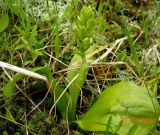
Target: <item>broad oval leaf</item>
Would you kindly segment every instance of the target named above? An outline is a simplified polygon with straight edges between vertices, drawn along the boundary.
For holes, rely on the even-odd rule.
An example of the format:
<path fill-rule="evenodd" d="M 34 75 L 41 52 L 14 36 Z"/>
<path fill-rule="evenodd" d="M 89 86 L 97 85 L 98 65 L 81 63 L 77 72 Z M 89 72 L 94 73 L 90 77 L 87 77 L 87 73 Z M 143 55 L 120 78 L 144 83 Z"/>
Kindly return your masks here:
<path fill-rule="evenodd" d="M 2 32 L 7 28 L 9 23 L 9 19 L 8 15 L 3 15 L 0 19 L 0 32 Z"/>
<path fill-rule="evenodd" d="M 139 86 L 132 82 L 127 81 L 123 81 L 110 87 L 104 90 L 98 99 L 95 103 L 83 117 L 78 121 L 77 122 L 80 128 L 81 128 L 88 131 L 106 131 L 107 128 L 111 133 L 118 129 L 117 128 L 120 122 L 122 122 L 122 123 L 121 127 L 117 130 L 118 135 L 130 135 L 132 132 L 132 135 L 147 135 L 152 131 L 156 124 L 157 123 L 160 112 L 160 107 L 157 100 L 154 95 L 152 91 L 147 90 L 147 88 Z M 112 118 L 109 123 L 109 119 L 111 116 Z M 109 125 L 109 128 L 106 127 Z"/>

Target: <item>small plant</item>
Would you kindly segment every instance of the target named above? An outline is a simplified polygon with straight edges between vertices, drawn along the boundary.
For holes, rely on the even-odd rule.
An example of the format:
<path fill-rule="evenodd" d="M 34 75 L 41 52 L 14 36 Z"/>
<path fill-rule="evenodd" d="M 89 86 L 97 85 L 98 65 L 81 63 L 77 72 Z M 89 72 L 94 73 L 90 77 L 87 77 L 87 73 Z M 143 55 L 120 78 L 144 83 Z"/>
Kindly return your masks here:
<path fill-rule="evenodd" d="M 160 25 L 159 8 L 160 4 L 159 0 L 127 0 L 122 1 L 118 0 L 105 0 L 90 1 L 66 0 L 56 1 L 48 0 L 44 1 L 22 0 L 1 0 L 0 3 L 0 45 L 0 74 L 0 120 L 0 132 L 4 134 L 12 134 L 16 135 L 21 134 L 85 134 L 108 135 L 135 135 L 159 134 L 159 86 L 159 75 L 160 71 L 159 66 L 160 61 L 159 44 L 159 31 Z"/>
<path fill-rule="evenodd" d="M 31 22 L 27 22 L 27 24 L 24 20 L 23 22 L 21 22 L 23 27 L 22 28 L 18 27 L 16 27 L 19 32 L 22 35 L 19 38 L 19 42 L 20 40 L 21 44 L 17 45 L 15 49 L 17 51 L 21 50 L 23 49 L 26 53 L 24 57 L 25 61 L 25 65 L 29 64 L 33 64 L 31 63 L 36 60 L 38 56 L 43 56 L 43 52 L 36 50 L 42 47 L 44 40 L 43 38 L 41 41 L 38 41 L 37 38 L 37 28 L 36 24 L 35 26 L 33 26 L 29 23 Z M 30 59 L 31 59 L 31 61 L 27 60 Z"/>
<path fill-rule="evenodd" d="M 75 31 L 77 46 L 78 47 L 76 52 L 78 53 L 73 57 L 69 66 L 71 69 L 71 70 L 67 75 L 67 79 L 69 82 L 75 78 L 75 79 L 72 83 L 69 88 L 70 98 L 70 103 L 68 113 L 69 120 L 75 120 L 76 108 L 77 101 L 82 87 L 86 78 L 88 70 L 88 67 L 86 55 L 87 50 L 91 47 L 91 41 L 90 43 L 93 33 L 94 35 L 95 29 L 94 12 L 92 8 L 90 7 L 83 7 L 76 23 L 76 27 Z M 75 63 L 77 59 L 81 59 L 81 63 L 82 63 L 80 68 L 79 71 L 72 71 L 72 68 L 74 68 L 74 61 Z M 78 66 L 80 66 L 79 64 Z"/>

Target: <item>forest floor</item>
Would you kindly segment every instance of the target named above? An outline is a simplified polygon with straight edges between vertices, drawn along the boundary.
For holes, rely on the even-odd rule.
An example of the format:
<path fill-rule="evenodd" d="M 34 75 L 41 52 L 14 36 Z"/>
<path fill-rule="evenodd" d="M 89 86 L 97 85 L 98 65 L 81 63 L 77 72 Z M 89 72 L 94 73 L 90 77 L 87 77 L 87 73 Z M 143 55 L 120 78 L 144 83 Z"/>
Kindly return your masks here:
<path fill-rule="evenodd" d="M 40 0 L 36 1 L 30 0 L 20 0 L 12 1 L 2 0 L 0 3 L 0 68 L 0 97 L 0 134 L 7 135 L 18 135 L 23 134 L 30 135 L 71 135 L 90 134 L 94 135 L 99 134 L 114 135 L 118 134 L 123 135 L 123 131 L 118 132 L 119 128 L 113 130 L 107 127 L 110 123 L 113 127 L 112 117 L 108 117 L 108 123 L 104 132 L 95 132 L 102 131 L 95 127 L 95 130 L 87 128 L 86 123 L 82 126 L 75 122 L 84 115 L 95 102 L 104 89 L 108 88 L 122 81 L 130 81 L 139 86 L 143 86 L 154 94 L 153 101 L 160 103 L 160 0 L 123 0 L 108 0 L 104 1 L 88 0 L 81 1 L 75 0 L 60 0 L 56 2 L 52 0 Z M 147 124 L 153 128 L 145 126 L 144 133 L 150 132 L 150 135 L 160 135 L 160 114 L 153 125 Z M 138 129 L 134 127 L 125 135 L 143 135 L 136 133 Z M 147 115 L 138 110 L 138 115 L 146 116 Z M 138 100 L 133 98 L 133 103 L 140 104 Z M 160 106 L 153 105 L 156 109 Z M 123 129 L 128 128 L 121 125 Z M 149 117 L 150 112 L 147 109 Z"/>

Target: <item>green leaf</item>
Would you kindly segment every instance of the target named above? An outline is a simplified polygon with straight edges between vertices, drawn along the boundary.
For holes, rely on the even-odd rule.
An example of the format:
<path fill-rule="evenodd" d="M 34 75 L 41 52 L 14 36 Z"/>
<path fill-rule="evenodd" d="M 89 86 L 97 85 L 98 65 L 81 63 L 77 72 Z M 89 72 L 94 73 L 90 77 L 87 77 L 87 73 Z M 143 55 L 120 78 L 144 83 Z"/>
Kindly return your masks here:
<path fill-rule="evenodd" d="M 3 135 L 9 135 L 7 131 L 3 131 Z"/>
<path fill-rule="evenodd" d="M 147 90 L 147 88 L 139 86 L 132 82 L 127 81 L 123 81 L 121 82 L 116 84 L 104 90 L 96 102 L 82 118 L 78 121 L 77 122 L 80 128 L 81 128 L 88 131 L 105 131 L 106 129 L 107 123 L 110 117 L 111 116 L 112 116 L 111 123 L 111 127 L 112 131 L 109 132 L 115 131 L 119 125 L 121 121 L 123 122 L 118 131 L 116 132 L 120 135 L 124 135 L 131 134 L 131 130 L 134 131 L 134 135 L 148 135 L 154 128 L 158 120 L 158 119 L 160 112 L 160 108 L 159 104 L 152 91 Z"/>
<path fill-rule="evenodd" d="M 54 97 L 55 102 L 60 96 L 63 93 L 64 89 L 64 88 L 59 85 L 57 80 L 55 78 L 54 79 L 52 75 L 51 68 L 49 67 L 38 67 L 34 68 L 31 70 L 41 74 L 42 75 L 46 76 L 48 79 L 51 85 L 52 90 L 53 90 L 51 94 L 53 95 L 51 96 L 55 96 Z M 63 118 L 66 118 L 67 109 L 69 100 L 69 96 L 68 92 L 65 92 L 60 99 L 56 105 L 57 108 Z"/>
<path fill-rule="evenodd" d="M 8 15 L 3 15 L 0 20 L 0 32 L 2 32 L 8 27 L 9 23 L 9 19 Z"/>
<path fill-rule="evenodd" d="M 9 81 L 3 88 L 3 93 L 5 97 L 11 97 L 14 89 L 15 87 L 15 83 L 13 81 Z"/>
<path fill-rule="evenodd" d="M 81 56 L 77 54 L 75 54 L 72 59 L 69 65 L 69 67 L 71 70 L 72 71 L 68 72 L 67 76 L 67 80 L 71 81 L 79 72 L 79 69 L 74 69 L 81 66 L 82 62 Z M 95 50 L 96 49 L 96 45 L 94 45 L 90 46 L 90 47 L 86 52 L 86 56 L 88 52 L 89 53 Z M 91 60 L 94 58 L 87 58 L 87 63 Z M 80 62 L 77 62 L 78 61 Z"/>
<path fill-rule="evenodd" d="M 16 84 L 17 81 L 22 79 L 23 77 L 24 76 L 20 74 L 16 74 L 13 78 L 13 80 L 9 81 L 5 86 L 4 84 L 3 91 L 4 96 L 9 98 L 10 97 L 11 97 L 15 88 Z"/>
<path fill-rule="evenodd" d="M 27 60 L 29 61 L 24 61 L 24 66 L 28 66 L 26 65 L 31 64 L 34 62 L 31 60 Z"/>
<path fill-rule="evenodd" d="M 13 135 L 21 135 L 19 134 L 21 133 L 17 132 Z"/>
<path fill-rule="evenodd" d="M 82 88 L 86 78 L 88 71 L 87 61 L 85 57 L 82 61 L 82 64 L 80 70 L 79 69 L 78 73 L 79 74 L 74 74 L 74 78 L 77 75 L 78 75 L 76 79 L 73 81 L 69 88 L 69 92 L 71 97 L 70 105 L 69 114 L 68 116 L 70 121 L 71 121 L 75 120 L 76 106 L 79 94 L 80 94 L 81 88 Z M 73 72 L 71 71 L 72 73 L 76 73 L 73 71 Z"/>
<path fill-rule="evenodd" d="M 82 88 L 86 78 L 88 71 L 89 67 L 88 69 L 88 64 L 89 60 L 93 59 L 94 58 L 87 59 L 80 56 L 76 54 L 75 54 L 72 59 L 69 65 L 70 70 L 71 69 L 69 73 L 68 71 L 67 78 L 67 79 L 69 82 L 73 80 L 76 75 L 78 75 L 78 77 L 73 82 L 70 86 L 69 88 L 69 92 L 71 97 L 71 101 L 70 103 L 68 117 L 70 121 L 74 120 L 75 118 L 76 107 L 77 101 L 81 88 Z M 86 52 L 87 53 L 91 52 L 96 49 L 96 46 L 94 45 L 90 47 Z M 75 69 L 73 68 L 78 68 L 76 67 L 80 67 L 80 69 Z M 77 63 L 78 59 L 81 62 Z"/>
<path fill-rule="evenodd" d="M 16 123 L 16 121 L 13 116 L 9 108 L 5 107 L 6 113 L 6 118 L 11 121 L 15 123 Z"/>
<path fill-rule="evenodd" d="M 127 134 L 128 135 L 135 135 L 136 131 L 138 127 L 137 125 L 134 125 L 129 131 Z"/>
<path fill-rule="evenodd" d="M 33 26 L 32 31 L 30 36 L 30 40 L 33 42 L 34 41 L 36 36 L 37 36 L 37 26 L 35 26 L 37 25 Z"/>
<path fill-rule="evenodd" d="M 63 87 L 62 87 L 58 84 L 56 79 L 55 78 L 54 79 L 52 75 L 51 68 L 49 67 L 45 67 L 46 66 L 42 67 L 38 67 L 30 69 L 30 70 L 41 74 L 42 75 L 46 76 L 48 79 L 50 83 L 50 84 L 47 85 L 51 85 L 52 90 L 55 90 L 53 91 L 51 91 L 52 96 L 54 96 L 54 99 L 57 100 L 62 93 L 64 89 Z M 22 80 L 25 76 L 21 74 L 16 74 L 13 78 L 13 80 L 8 82 L 3 88 L 3 92 L 4 96 L 9 97 L 7 98 L 11 97 L 14 91 L 16 84 L 17 81 Z M 65 92 L 59 101 L 56 106 L 57 106 L 58 111 L 59 111 L 63 118 L 67 118 L 66 117 L 67 108 L 69 100 L 69 96 L 67 92 Z M 8 116 L 11 113 L 7 113 Z"/>
<path fill-rule="evenodd" d="M 34 50 L 30 53 L 34 54 L 34 56 L 35 58 L 39 56 L 43 56 L 43 53 L 37 50 Z"/>
<path fill-rule="evenodd" d="M 47 77 L 48 79 L 50 75 L 51 76 L 52 76 L 51 69 L 51 68 L 47 66 L 42 66 L 44 67 L 39 67 L 31 68 L 30 70 L 34 72 L 36 72 Z"/>
<path fill-rule="evenodd" d="M 16 51 L 27 47 L 27 44 L 21 44 L 17 46 L 15 48 Z"/>

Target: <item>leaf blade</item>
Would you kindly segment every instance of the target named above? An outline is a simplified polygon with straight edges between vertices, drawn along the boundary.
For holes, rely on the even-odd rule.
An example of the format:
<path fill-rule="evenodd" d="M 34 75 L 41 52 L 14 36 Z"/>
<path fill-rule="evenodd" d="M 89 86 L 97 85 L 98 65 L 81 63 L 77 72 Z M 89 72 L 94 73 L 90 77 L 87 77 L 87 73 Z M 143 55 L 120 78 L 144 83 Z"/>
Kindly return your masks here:
<path fill-rule="evenodd" d="M 135 83 L 127 81 L 123 81 L 104 90 L 97 101 L 91 108 L 82 118 L 82 119 L 77 122 L 80 128 L 90 131 L 105 131 L 107 122 L 110 116 L 112 116 L 112 127 L 113 131 L 117 129 L 116 128 L 122 119 L 123 123 L 121 127 L 118 131 L 118 135 L 123 135 L 129 133 L 129 131 L 134 125 L 138 125 L 136 129 L 134 129 L 134 132 L 138 135 L 142 135 L 140 134 L 146 135 L 153 129 L 158 119 L 158 116 L 160 112 L 160 108 L 157 99 L 155 98 L 153 93 L 151 93 L 151 97 L 153 101 L 153 103 L 150 99 L 150 96 L 146 88 L 138 86 Z M 133 118 L 137 119 L 135 120 L 137 121 L 133 121 Z M 154 107 L 154 106 L 156 106 L 156 111 Z M 125 119 L 122 118 L 124 117 Z"/>
<path fill-rule="evenodd" d="M 3 15 L 0 20 L 0 32 L 2 32 L 8 27 L 9 23 L 9 18 L 7 14 L 5 15 Z"/>

